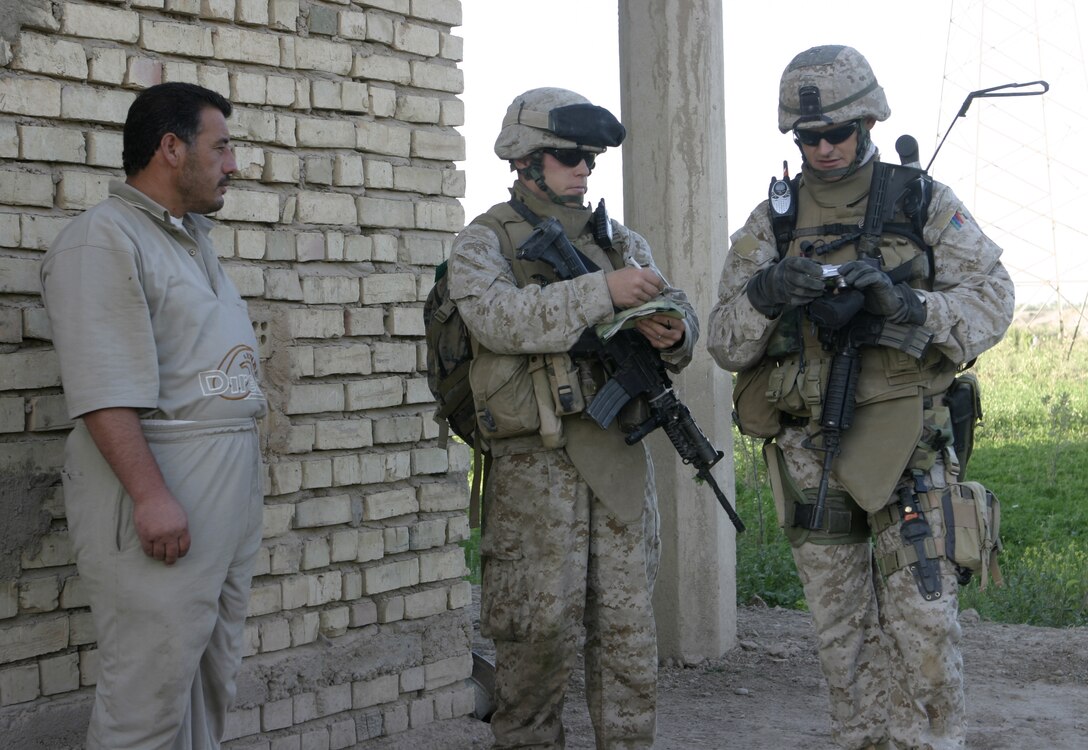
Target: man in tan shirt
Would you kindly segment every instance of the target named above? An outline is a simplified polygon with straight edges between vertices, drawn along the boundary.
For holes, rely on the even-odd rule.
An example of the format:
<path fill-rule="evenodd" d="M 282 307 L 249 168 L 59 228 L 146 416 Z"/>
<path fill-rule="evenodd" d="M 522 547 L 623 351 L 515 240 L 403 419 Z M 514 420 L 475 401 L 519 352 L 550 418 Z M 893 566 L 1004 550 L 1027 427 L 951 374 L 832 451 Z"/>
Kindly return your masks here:
<path fill-rule="evenodd" d="M 221 209 L 229 178 L 236 169 L 226 121 L 233 107 L 217 93 L 191 84 L 171 83 L 152 87 L 139 95 L 128 112 L 124 133 L 125 182 L 111 181 L 109 198 L 67 224 L 43 260 L 41 277 L 69 413 L 77 424 L 68 438 L 63 476 L 66 511 L 80 576 L 87 589 L 97 633 L 100 671 L 87 742 L 89 750 L 218 748 L 241 659 L 243 630 L 253 559 L 259 547 L 262 516 L 257 418 L 264 414 L 265 402 L 257 383 L 257 346 L 244 302 L 219 264 L 207 233 L 212 223 L 202 215 Z"/>

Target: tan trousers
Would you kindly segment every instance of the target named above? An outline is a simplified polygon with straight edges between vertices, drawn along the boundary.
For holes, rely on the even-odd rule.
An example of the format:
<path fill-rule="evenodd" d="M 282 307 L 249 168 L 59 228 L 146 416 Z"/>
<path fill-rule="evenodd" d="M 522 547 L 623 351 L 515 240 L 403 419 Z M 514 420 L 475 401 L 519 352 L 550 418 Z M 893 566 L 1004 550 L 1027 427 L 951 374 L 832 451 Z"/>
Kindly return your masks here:
<path fill-rule="evenodd" d="M 656 632 L 651 603 L 652 581 L 656 574 L 657 508 L 649 506 L 640 520 L 627 525 L 614 518 L 592 494 L 563 450 L 497 457 L 492 468 L 481 548 L 483 563 L 481 633 L 496 640 L 496 709 L 491 722 L 496 748 L 563 748 L 564 734 L 561 717 L 568 679 L 575 664 L 583 622 L 586 634 L 585 651 L 586 694 L 598 748 L 613 750 L 653 747 L 656 721 Z"/>
<path fill-rule="evenodd" d="M 144 555 L 132 521 L 132 503 L 80 420 L 68 439 L 63 476 L 67 516 L 79 574 L 87 590 L 96 629 L 100 669 L 87 741 L 87 750 L 213 750 L 219 747 L 241 657 L 253 559 L 260 544 L 262 517 L 259 445 L 253 419 L 147 426 L 143 429 L 168 486 L 187 512 L 192 545 L 188 554 L 171 567 Z"/>

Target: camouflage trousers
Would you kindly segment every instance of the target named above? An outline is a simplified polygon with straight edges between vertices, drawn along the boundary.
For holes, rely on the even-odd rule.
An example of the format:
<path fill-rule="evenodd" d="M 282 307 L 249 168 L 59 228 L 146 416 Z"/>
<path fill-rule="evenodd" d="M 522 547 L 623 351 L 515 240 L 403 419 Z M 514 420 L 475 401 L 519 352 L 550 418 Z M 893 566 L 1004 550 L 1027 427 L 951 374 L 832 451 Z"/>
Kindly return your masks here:
<path fill-rule="evenodd" d="M 656 722 L 656 631 L 651 604 L 652 584 L 656 571 L 658 538 L 656 505 L 649 504 L 640 521 L 625 525 L 608 513 L 577 472 L 563 450 L 495 457 L 490 476 L 481 545 L 483 563 L 481 632 L 494 640 L 496 648 L 496 707 L 491 723 L 496 748 L 564 748 L 564 733 L 561 716 L 567 684 L 575 662 L 584 624 L 586 694 L 598 748 L 629 749 L 653 747 Z"/>
<path fill-rule="evenodd" d="M 904 546 L 898 522 L 877 535 L 875 543 L 837 544 L 803 543 L 793 548 L 793 554 L 817 634 L 821 667 L 829 687 L 832 736 L 841 747 L 853 750 L 873 746 L 909 750 L 959 750 L 965 747 L 966 721 L 957 598 L 958 582 L 952 566 L 944 557 L 939 559 L 942 596 L 927 602 L 920 593 L 912 573 L 904 567 L 885 578 L 875 569 L 874 554 L 880 556 Z M 815 488 L 820 481 L 821 465 L 819 455 L 800 445 L 800 430 L 787 429 L 778 441 L 784 453 L 786 469 L 800 488 Z M 940 461 L 926 475 L 927 484 L 935 488 L 946 486 L 943 465 Z M 944 535 L 941 514 L 930 511 L 926 516 L 935 537 Z M 832 480 L 832 489 L 842 489 Z"/>

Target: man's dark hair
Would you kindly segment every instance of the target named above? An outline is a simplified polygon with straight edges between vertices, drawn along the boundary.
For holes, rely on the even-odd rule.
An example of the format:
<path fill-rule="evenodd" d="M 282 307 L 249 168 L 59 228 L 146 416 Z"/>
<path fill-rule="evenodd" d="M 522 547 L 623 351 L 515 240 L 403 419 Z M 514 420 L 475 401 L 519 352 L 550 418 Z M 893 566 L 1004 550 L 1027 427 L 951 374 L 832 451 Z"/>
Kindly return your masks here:
<path fill-rule="evenodd" d="M 123 167 L 127 176 L 136 175 L 149 164 L 164 135 L 171 132 L 188 144 L 192 144 L 199 129 L 202 111 L 208 107 L 214 107 L 223 113 L 224 117 L 229 117 L 232 111 L 232 105 L 226 98 L 211 90 L 194 84 L 179 82 L 170 82 L 153 86 L 140 93 L 129 108 L 123 131 Z"/>

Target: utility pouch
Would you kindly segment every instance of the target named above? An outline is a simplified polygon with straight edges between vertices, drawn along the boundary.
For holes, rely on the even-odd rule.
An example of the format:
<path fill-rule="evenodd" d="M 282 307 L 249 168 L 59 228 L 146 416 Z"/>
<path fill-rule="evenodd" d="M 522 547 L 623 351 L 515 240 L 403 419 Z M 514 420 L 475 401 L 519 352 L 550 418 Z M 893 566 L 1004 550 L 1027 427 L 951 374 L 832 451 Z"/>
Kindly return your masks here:
<path fill-rule="evenodd" d="M 950 413 L 952 430 L 952 445 L 961 466 L 958 477 L 961 481 L 965 477 L 966 467 L 973 449 L 975 428 L 983 418 L 979 381 L 975 373 L 968 371 L 956 377 L 945 393 L 944 399 Z"/>
<path fill-rule="evenodd" d="M 577 365 L 568 353 L 543 355 L 546 372 L 551 391 L 556 416 L 564 416 L 581 412 L 585 409 L 585 402 L 579 381 Z"/>
<path fill-rule="evenodd" d="M 500 439 L 536 433 L 540 430 L 540 416 L 531 373 L 529 357 L 522 355 L 504 355 L 480 350 L 471 362 L 469 377 L 476 410 L 477 424 L 483 437 L 490 439 Z"/>
<path fill-rule="evenodd" d="M 768 400 L 768 382 L 771 372 L 776 369 L 774 362 L 765 358 L 756 366 L 737 372 L 732 394 L 734 405 L 733 418 L 742 434 L 752 437 L 763 438 L 775 437 L 781 428 L 779 413 L 774 404 Z"/>
<path fill-rule="evenodd" d="M 1000 527 L 1000 503 L 995 495 L 978 482 L 961 482 L 933 491 L 941 493 L 939 502 L 945 526 L 945 556 L 966 572 L 961 575 L 961 583 L 966 583 L 972 573 L 980 574 L 980 589 L 985 589 L 991 577 L 998 586 L 1003 584 L 998 558 L 1002 546 L 999 535 Z"/>

